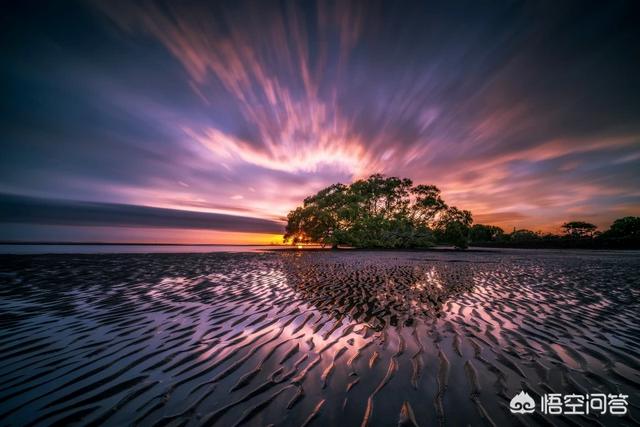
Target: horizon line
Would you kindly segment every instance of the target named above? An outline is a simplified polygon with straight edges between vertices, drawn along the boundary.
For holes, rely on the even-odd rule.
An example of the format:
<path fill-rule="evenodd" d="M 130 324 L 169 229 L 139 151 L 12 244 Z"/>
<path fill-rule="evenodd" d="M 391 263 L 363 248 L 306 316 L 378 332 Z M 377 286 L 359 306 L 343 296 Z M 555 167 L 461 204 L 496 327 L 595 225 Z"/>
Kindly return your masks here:
<path fill-rule="evenodd" d="M 28 241 L 0 241 L 0 245 L 84 245 L 88 246 L 93 245 L 107 245 L 138 246 L 293 246 L 288 244 L 275 243 L 257 244 L 251 244 L 231 243 L 227 244 L 223 243 L 171 243 L 163 242 L 159 243 L 139 242 L 69 242 L 43 241 L 36 241 L 32 242 Z"/>

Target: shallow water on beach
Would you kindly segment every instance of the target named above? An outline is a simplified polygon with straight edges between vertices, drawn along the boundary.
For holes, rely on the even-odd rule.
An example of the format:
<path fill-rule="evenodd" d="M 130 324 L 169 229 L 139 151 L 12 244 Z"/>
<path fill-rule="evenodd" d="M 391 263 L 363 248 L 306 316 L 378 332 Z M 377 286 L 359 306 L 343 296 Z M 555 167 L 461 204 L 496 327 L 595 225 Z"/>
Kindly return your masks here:
<path fill-rule="evenodd" d="M 0 256 L 0 425 L 7 425 L 278 425 L 411 425 L 635 425 L 640 419 L 640 253 L 630 252 L 500 250 L 477 252 L 379 252 L 353 251 L 181 254 L 53 255 Z M 510 414 L 509 400 L 523 389 L 538 401 L 544 393 L 608 393 L 629 395 L 629 416 Z"/>

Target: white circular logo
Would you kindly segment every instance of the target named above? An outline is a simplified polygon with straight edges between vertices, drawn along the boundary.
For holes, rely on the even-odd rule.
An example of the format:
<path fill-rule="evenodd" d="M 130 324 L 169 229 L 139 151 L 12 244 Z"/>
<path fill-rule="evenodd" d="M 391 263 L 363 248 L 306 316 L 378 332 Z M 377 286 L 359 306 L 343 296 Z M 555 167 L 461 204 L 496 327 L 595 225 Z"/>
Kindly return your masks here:
<path fill-rule="evenodd" d="M 535 403 L 532 397 L 527 393 L 522 391 L 512 398 L 510 402 L 510 409 L 511 413 L 517 414 L 521 414 L 532 413 L 535 411 Z"/>

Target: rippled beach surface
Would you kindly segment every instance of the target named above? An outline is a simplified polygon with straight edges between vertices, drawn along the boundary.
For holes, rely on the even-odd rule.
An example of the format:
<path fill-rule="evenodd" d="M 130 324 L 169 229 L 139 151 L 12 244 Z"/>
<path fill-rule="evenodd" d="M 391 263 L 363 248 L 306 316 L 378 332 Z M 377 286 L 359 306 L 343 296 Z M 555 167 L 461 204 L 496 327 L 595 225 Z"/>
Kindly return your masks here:
<path fill-rule="evenodd" d="M 640 255 L 636 252 L 592 252 L 506 250 L 475 252 L 383 252 L 352 251 L 183 254 L 58 255 L 0 256 L 0 425 L 159 425 L 184 426 L 207 425 L 423 425 L 636 425 L 640 419 Z M 524 390 L 539 404 L 541 395 L 552 393 L 575 394 L 600 393 L 629 395 L 627 416 L 564 415 L 510 414 L 509 401 Z"/>

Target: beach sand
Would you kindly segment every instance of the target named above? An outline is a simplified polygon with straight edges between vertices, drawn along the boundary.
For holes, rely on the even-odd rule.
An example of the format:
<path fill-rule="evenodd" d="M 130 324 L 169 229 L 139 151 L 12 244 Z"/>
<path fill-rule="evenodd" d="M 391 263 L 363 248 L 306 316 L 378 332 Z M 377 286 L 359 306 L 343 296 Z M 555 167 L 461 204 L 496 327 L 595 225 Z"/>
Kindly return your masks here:
<path fill-rule="evenodd" d="M 0 256 L 0 425 L 220 425 L 378 425 L 635 425 L 640 418 L 640 253 L 632 252 L 502 250 L 475 252 L 347 251 L 181 254 L 37 255 Z M 538 402 L 543 393 L 622 393 L 630 396 L 628 416 L 510 414 L 509 401 L 523 389 Z"/>

